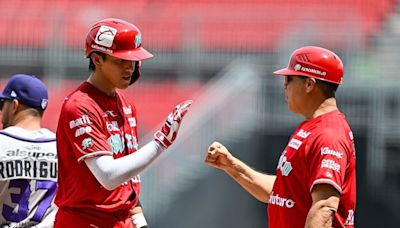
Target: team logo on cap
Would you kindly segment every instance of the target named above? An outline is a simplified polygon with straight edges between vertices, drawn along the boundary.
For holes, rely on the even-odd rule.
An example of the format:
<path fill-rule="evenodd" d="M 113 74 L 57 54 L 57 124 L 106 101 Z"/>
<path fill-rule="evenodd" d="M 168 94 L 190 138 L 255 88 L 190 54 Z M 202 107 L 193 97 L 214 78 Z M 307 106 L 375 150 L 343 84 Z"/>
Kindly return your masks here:
<path fill-rule="evenodd" d="M 46 99 L 42 99 L 41 103 L 41 107 L 43 110 L 46 109 L 46 108 L 48 104 L 48 100 Z"/>
<path fill-rule="evenodd" d="M 299 71 L 301 69 L 301 65 L 300 64 L 296 64 L 294 68 L 295 71 Z"/>
<path fill-rule="evenodd" d="M 113 43 L 114 37 L 115 37 L 117 33 L 117 29 L 107 26 L 104 25 L 100 27 L 96 35 L 95 42 L 97 44 L 107 47 L 111 47 Z"/>
<path fill-rule="evenodd" d="M 142 37 L 141 39 L 141 34 L 137 34 L 139 35 L 136 35 L 135 40 L 135 48 L 137 48 L 141 45 Z"/>
<path fill-rule="evenodd" d="M 15 91 L 13 89 L 10 94 L 10 96 L 15 98 L 16 96 L 17 98 L 17 95 Z"/>

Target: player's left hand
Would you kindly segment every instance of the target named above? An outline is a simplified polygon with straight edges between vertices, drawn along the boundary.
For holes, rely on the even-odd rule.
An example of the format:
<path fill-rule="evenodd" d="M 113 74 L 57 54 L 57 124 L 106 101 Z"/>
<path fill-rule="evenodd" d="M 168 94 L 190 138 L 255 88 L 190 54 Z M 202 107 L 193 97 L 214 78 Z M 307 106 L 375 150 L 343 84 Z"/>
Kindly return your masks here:
<path fill-rule="evenodd" d="M 159 142 L 164 148 L 167 148 L 172 145 L 176 138 L 183 118 L 185 116 L 189 109 L 193 101 L 191 100 L 187 100 L 177 105 L 172 112 L 168 115 L 167 119 L 161 129 L 154 134 L 155 140 Z"/>
<path fill-rule="evenodd" d="M 148 225 L 143 213 L 142 207 L 140 206 L 136 206 L 138 207 L 131 208 L 129 212 L 130 212 L 131 217 L 133 225 L 134 228 L 148 228 Z"/>

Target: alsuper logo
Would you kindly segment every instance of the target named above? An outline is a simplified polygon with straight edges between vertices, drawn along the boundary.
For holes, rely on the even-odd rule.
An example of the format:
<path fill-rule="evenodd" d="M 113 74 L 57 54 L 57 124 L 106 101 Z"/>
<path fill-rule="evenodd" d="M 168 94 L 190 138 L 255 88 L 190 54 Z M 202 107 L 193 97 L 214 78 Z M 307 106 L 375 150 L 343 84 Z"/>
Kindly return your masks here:
<path fill-rule="evenodd" d="M 280 197 L 279 194 L 274 195 L 274 192 L 272 192 L 269 199 L 268 203 L 274 205 L 281 206 L 279 207 L 293 208 L 295 204 L 295 203 L 292 199 L 284 198 L 285 197 Z"/>

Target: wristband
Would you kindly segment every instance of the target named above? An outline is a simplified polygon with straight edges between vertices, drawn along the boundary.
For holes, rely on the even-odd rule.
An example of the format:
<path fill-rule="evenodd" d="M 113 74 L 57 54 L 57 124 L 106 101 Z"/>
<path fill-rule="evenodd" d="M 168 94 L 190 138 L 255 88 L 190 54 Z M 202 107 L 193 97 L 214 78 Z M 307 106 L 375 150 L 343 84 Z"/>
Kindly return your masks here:
<path fill-rule="evenodd" d="M 134 214 L 131 218 L 133 223 L 135 227 L 136 228 L 148 228 L 148 225 L 143 213 L 137 213 L 139 214 Z"/>

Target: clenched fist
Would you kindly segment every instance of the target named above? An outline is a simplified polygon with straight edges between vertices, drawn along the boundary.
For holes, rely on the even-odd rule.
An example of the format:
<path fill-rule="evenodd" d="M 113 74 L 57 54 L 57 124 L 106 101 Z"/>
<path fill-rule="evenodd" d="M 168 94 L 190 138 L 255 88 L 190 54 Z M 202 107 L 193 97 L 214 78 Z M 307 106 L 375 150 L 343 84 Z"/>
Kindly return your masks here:
<path fill-rule="evenodd" d="M 164 148 L 167 148 L 172 145 L 176 138 L 183 118 L 186 114 L 188 112 L 190 105 L 191 107 L 192 101 L 190 100 L 186 100 L 188 101 L 183 102 L 176 106 L 172 112 L 168 115 L 167 119 L 161 129 L 154 134 L 155 140 L 159 142 Z"/>
<path fill-rule="evenodd" d="M 229 152 L 225 146 L 218 142 L 214 142 L 209 146 L 208 150 L 207 155 L 205 159 L 205 163 L 211 166 L 219 169 L 226 170 L 230 168 L 232 168 L 233 163 L 233 159 L 234 159 L 230 152 Z"/>

